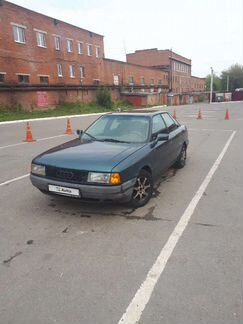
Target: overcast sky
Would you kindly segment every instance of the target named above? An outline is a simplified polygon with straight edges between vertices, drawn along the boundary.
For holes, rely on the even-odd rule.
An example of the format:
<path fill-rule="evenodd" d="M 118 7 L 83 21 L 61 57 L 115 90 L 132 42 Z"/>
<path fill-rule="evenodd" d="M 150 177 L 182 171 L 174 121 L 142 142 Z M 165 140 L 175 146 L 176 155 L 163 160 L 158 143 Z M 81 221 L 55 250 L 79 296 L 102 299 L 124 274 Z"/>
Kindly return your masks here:
<path fill-rule="evenodd" d="M 48 0 L 35 1 L 31 0 L 12 0 L 11 2 L 83 28 L 104 35 L 105 57 L 125 61 L 125 53 L 133 52 L 137 49 L 155 48 L 162 49 L 169 49 L 188 58 L 192 59 L 192 75 L 204 77 L 209 73 L 211 65 L 217 74 L 236 63 L 243 64 L 243 0 L 149 0 Z"/>

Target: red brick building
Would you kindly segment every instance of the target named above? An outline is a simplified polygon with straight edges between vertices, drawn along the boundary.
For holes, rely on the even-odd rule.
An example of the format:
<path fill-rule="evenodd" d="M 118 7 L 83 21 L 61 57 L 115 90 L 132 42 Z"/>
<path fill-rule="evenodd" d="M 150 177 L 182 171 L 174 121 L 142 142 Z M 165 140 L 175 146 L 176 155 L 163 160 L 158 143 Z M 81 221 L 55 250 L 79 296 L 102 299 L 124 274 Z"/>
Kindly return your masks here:
<path fill-rule="evenodd" d="M 168 86 L 170 91 L 174 93 L 186 93 L 194 91 L 204 91 L 204 87 L 205 81 L 203 78 L 191 77 L 191 60 L 173 52 L 173 51 L 168 49 L 164 50 L 159 50 L 156 48 L 152 48 L 154 49 L 137 50 L 133 53 L 127 54 L 127 62 L 155 68 L 160 69 L 168 73 Z"/>
<path fill-rule="evenodd" d="M 113 98 L 120 98 L 122 91 L 145 93 L 158 93 L 157 103 L 166 103 L 165 96 L 170 88 L 176 92 L 191 91 L 193 86 L 189 86 L 191 75 L 191 61 L 170 51 L 147 50 L 139 51 L 127 55 L 127 63 L 105 58 L 103 36 L 27 9 L 3 0 L 0 1 L 0 106 L 21 106 L 27 109 L 35 109 L 35 107 L 44 107 L 55 106 L 61 102 L 70 101 L 90 101 L 95 100 L 95 92 L 98 86 L 103 85 L 110 87 Z"/>

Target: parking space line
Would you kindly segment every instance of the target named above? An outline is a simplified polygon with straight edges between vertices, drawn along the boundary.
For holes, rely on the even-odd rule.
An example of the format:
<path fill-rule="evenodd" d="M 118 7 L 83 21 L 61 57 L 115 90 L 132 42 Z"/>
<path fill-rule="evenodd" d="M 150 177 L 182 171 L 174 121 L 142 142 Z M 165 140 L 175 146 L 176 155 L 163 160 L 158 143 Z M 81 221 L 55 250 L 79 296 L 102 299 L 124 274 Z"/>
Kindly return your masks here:
<path fill-rule="evenodd" d="M 38 139 L 34 142 L 38 142 L 42 141 L 56 138 L 60 137 L 67 136 L 67 134 L 61 134 L 63 135 L 58 135 L 50 137 Z M 20 143 L 12 144 L 0 147 L 0 149 L 3 149 L 17 146 L 26 144 L 30 144 L 27 142 L 22 142 Z"/>
<path fill-rule="evenodd" d="M 226 129 L 228 130 L 222 129 L 212 129 L 202 128 L 204 129 L 196 128 L 188 128 L 188 131 L 213 131 L 213 132 L 217 131 L 232 132 L 235 130 L 230 130 Z"/>
<path fill-rule="evenodd" d="M 130 303 L 126 311 L 121 318 L 117 324 L 133 324 L 138 323 L 146 306 L 150 299 L 153 291 L 159 279 L 165 268 L 167 263 L 175 248 L 177 244 L 188 224 L 199 202 L 221 162 L 235 135 L 237 131 L 234 131 L 226 143 L 223 149 L 216 160 L 208 173 L 180 219 L 170 236 L 168 240 L 162 249 L 157 259 L 147 274 L 146 278 L 136 293 L 134 297 Z"/>
<path fill-rule="evenodd" d="M 14 178 L 10 180 L 6 181 L 2 183 L 0 183 L 0 187 L 3 186 L 4 186 L 16 181 L 21 180 L 29 176 L 31 174 L 27 173 L 29 174 L 26 174 L 22 176 Z"/>

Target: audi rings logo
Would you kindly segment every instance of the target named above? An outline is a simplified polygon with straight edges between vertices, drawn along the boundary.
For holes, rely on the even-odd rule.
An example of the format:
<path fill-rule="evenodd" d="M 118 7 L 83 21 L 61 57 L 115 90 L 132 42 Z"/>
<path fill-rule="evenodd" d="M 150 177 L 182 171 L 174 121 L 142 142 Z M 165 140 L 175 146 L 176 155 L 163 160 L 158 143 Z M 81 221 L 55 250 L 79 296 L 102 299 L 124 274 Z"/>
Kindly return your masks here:
<path fill-rule="evenodd" d="M 73 179 L 74 175 L 73 172 L 65 170 L 58 170 L 56 173 L 57 177 L 58 177 L 66 179 Z"/>

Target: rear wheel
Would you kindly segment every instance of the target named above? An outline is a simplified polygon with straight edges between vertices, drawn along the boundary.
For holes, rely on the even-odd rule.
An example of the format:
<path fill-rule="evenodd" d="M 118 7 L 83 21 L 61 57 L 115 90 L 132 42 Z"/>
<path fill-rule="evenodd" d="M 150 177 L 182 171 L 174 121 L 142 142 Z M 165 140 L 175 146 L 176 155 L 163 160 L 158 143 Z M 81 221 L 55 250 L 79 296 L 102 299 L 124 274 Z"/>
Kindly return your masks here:
<path fill-rule="evenodd" d="M 130 203 L 132 207 L 136 208 L 144 206 L 150 199 L 152 194 L 153 188 L 152 179 L 151 175 L 148 171 L 144 170 L 142 170 L 139 174 L 136 180 L 136 182 L 133 189 L 132 197 Z"/>
<path fill-rule="evenodd" d="M 177 162 L 176 160 L 175 167 L 178 169 L 183 168 L 185 166 L 187 157 L 187 148 L 185 144 L 184 144 L 178 157 Z"/>

